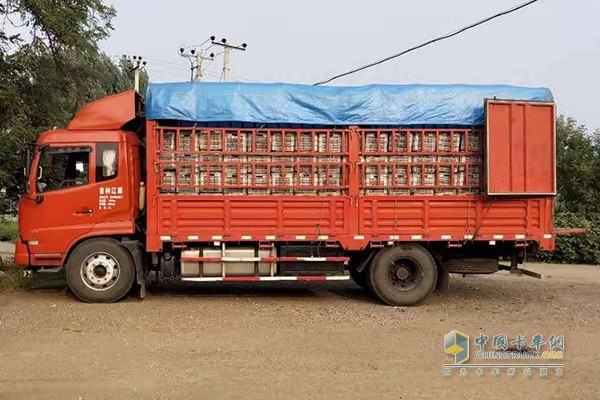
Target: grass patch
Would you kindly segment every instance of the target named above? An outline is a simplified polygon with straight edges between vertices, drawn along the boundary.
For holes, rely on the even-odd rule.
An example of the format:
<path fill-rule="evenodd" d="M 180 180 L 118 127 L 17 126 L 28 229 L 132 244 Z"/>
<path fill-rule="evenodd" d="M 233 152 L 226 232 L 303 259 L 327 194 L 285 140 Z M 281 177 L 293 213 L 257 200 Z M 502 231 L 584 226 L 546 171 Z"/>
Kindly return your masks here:
<path fill-rule="evenodd" d="M 11 263 L 4 262 L 4 266 L 0 266 L 0 270 L 5 274 L 0 277 L 0 293 L 4 292 L 27 291 L 39 289 L 61 287 L 66 285 L 66 280 L 65 269 L 62 270 L 56 273 L 37 273 L 32 276 L 34 277 L 27 278 L 23 276 L 23 268 L 20 268 Z"/>
<path fill-rule="evenodd" d="M 9 241 L 14 242 L 19 235 L 18 228 L 18 224 L 16 220 L 0 219 L 0 241 Z"/>
<path fill-rule="evenodd" d="M 1 269 L 4 275 L 0 277 L 0 292 L 10 292 L 15 291 L 26 290 L 30 288 L 32 283 L 30 279 L 23 277 L 22 269 L 17 267 L 13 265 L 6 265 Z"/>

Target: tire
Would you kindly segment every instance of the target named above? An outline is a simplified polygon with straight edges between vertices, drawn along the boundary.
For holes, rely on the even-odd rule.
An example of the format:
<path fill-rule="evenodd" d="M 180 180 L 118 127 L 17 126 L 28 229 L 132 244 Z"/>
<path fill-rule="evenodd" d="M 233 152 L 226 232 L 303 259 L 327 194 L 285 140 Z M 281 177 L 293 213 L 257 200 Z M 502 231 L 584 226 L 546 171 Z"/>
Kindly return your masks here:
<path fill-rule="evenodd" d="M 368 285 L 368 268 L 365 268 L 361 271 L 360 272 L 356 270 L 357 269 L 351 267 L 349 270 L 350 274 L 351 277 L 354 282 L 363 289 L 369 291 L 370 291 L 370 289 Z"/>
<path fill-rule="evenodd" d="M 127 249 L 114 239 L 100 238 L 86 241 L 77 246 L 70 256 L 67 262 L 67 281 L 70 289 L 80 300 L 90 303 L 109 303 L 118 301 L 128 294 L 132 287 L 135 279 L 135 269 L 133 260 Z"/>
<path fill-rule="evenodd" d="M 368 282 L 373 293 L 386 304 L 397 306 L 407 306 L 416 305 L 420 303 L 431 294 L 435 287 L 437 279 L 437 270 L 435 261 L 429 252 L 421 246 L 416 244 L 406 244 L 382 249 L 372 262 L 368 272 Z"/>

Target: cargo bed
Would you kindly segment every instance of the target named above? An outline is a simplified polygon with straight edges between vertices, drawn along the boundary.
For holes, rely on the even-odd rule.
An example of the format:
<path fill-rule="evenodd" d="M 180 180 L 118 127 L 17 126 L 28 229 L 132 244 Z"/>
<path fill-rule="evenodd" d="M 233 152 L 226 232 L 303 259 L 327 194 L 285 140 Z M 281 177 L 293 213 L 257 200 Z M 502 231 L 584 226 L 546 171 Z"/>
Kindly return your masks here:
<path fill-rule="evenodd" d="M 345 129 L 252 128 L 192 127 L 174 127 L 150 121 L 147 126 L 149 166 L 155 173 L 148 176 L 148 191 L 154 194 L 148 205 L 149 214 L 147 244 L 150 251 L 160 251 L 164 242 L 303 242 L 308 241 L 337 242 L 346 250 L 359 250 L 375 242 L 434 241 L 458 242 L 473 241 L 539 241 L 543 248 L 553 248 L 552 197 L 539 195 L 512 197 L 487 196 L 485 192 L 485 133 L 483 127 L 380 128 L 349 127 Z"/>

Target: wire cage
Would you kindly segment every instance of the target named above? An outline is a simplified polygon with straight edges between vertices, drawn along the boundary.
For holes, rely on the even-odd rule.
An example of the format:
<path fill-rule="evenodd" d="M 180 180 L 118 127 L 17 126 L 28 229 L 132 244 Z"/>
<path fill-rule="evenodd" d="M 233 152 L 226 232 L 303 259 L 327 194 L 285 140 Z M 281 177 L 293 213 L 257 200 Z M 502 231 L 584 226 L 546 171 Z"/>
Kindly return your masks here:
<path fill-rule="evenodd" d="M 333 196 L 349 194 L 349 173 L 359 173 L 359 190 L 362 195 L 433 195 L 478 194 L 482 191 L 483 161 L 483 130 L 479 128 L 435 129 L 358 129 L 358 147 L 354 150 L 359 159 L 356 167 L 349 164 L 350 146 L 350 129 L 258 129 L 194 127 L 190 128 L 158 127 L 159 155 L 156 168 L 159 173 L 159 191 L 165 194 L 188 194 Z"/>
<path fill-rule="evenodd" d="M 484 131 L 480 128 L 463 128 L 459 129 L 415 129 L 381 130 L 373 129 L 361 131 L 360 176 L 360 185 L 361 195 L 437 195 L 480 194 L 482 189 L 483 160 L 482 145 Z"/>
<path fill-rule="evenodd" d="M 159 155 L 156 167 L 159 177 L 159 191 L 164 194 L 285 195 L 342 195 L 348 192 L 348 130 L 282 129 L 262 129 L 208 128 L 204 127 L 184 128 L 158 127 L 157 131 L 159 146 Z"/>

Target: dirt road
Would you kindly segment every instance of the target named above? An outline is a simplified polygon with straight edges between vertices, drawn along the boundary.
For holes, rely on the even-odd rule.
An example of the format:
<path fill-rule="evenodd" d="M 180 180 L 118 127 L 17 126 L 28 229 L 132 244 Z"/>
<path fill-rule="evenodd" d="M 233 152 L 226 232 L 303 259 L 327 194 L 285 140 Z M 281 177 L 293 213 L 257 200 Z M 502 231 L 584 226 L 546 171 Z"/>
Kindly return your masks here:
<path fill-rule="evenodd" d="M 380 305 L 351 283 L 314 284 L 193 285 L 151 290 L 144 302 L 130 299 L 113 305 L 87 305 L 74 300 L 60 285 L 28 292 L 0 293 L 0 398 L 11 399 L 418 399 L 484 398 L 489 399 L 600 399 L 600 267 L 536 266 L 548 276 L 543 280 L 517 276 L 451 277 L 451 292 L 433 295 L 422 307 L 396 308 Z M 564 375 L 540 377 L 537 369 L 528 377 L 520 370 L 516 376 L 492 376 L 487 369 L 482 377 L 469 370 L 467 376 L 460 376 L 456 369 L 452 376 L 444 376 L 442 364 L 452 362 L 452 357 L 443 351 L 443 335 L 455 328 L 469 335 L 507 333 L 511 338 L 521 334 L 530 339 L 536 333 L 565 336 Z"/>

